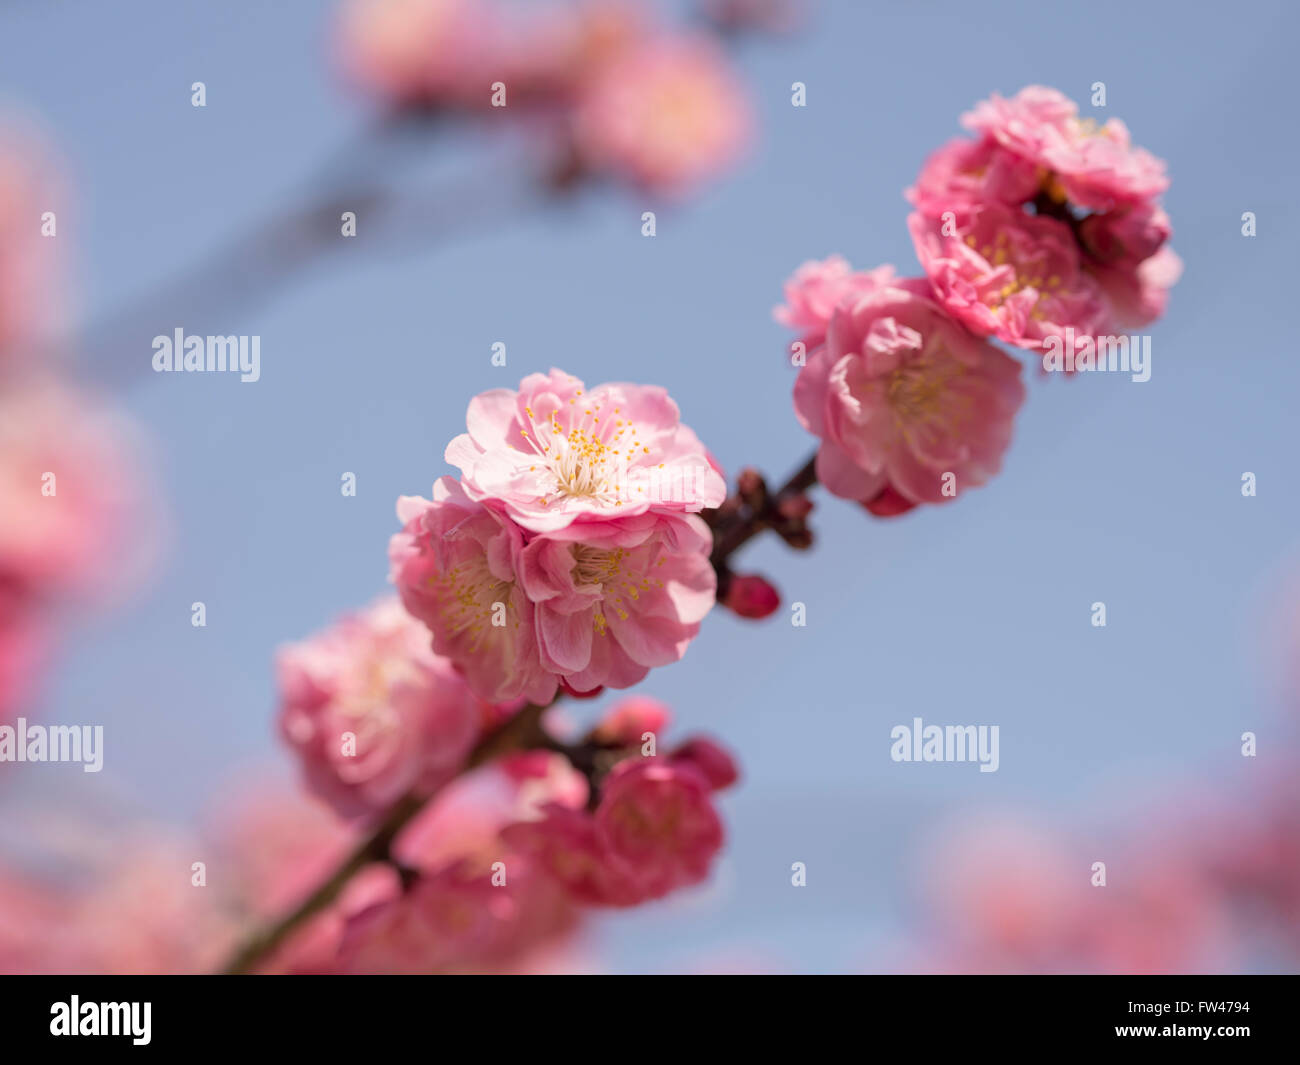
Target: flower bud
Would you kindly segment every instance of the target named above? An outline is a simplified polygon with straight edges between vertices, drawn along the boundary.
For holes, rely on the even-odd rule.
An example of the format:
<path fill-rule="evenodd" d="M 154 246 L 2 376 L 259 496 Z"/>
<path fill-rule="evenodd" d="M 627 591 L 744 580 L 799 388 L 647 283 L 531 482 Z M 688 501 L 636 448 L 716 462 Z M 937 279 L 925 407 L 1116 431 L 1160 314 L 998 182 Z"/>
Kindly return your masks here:
<path fill-rule="evenodd" d="M 739 616 L 752 619 L 761 619 L 770 615 L 780 607 L 780 597 L 778 592 L 764 577 L 757 575 L 733 575 L 729 581 L 723 604 Z"/>

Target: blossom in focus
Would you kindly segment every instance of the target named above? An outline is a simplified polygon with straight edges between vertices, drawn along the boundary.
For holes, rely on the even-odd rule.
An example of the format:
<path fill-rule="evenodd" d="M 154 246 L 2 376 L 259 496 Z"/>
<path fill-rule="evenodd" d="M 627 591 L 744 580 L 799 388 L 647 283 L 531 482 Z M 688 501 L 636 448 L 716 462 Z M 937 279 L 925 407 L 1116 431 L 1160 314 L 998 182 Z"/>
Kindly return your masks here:
<path fill-rule="evenodd" d="M 710 560 L 712 534 L 699 517 L 675 514 L 635 513 L 598 522 L 583 521 L 533 536 L 521 550 L 517 570 L 522 588 L 534 605 L 538 648 L 544 669 L 563 677 L 568 686 L 581 693 L 602 686 L 627 688 L 643 679 L 651 668 L 680 660 L 714 602 L 717 578 Z"/>
<path fill-rule="evenodd" d="M 390 542 L 391 577 L 407 610 L 431 630 L 434 650 L 452 661 L 477 696 L 494 704 L 523 697 L 542 706 L 552 701 L 558 679 L 542 667 L 532 605 L 520 584 L 514 567 L 523 543 L 523 532 L 507 518 L 468 497 L 457 480 L 445 476 L 433 485 L 432 500 L 402 496 L 396 510 L 404 528 Z"/>
<path fill-rule="evenodd" d="M 658 700 L 646 696 L 632 695 L 623 698 L 604 715 L 594 729 L 594 735 L 600 742 L 614 746 L 639 746 L 646 732 L 657 735 L 669 728 L 672 718 L 670 707 Z"/>
<path fill-rule="evenodd" d="M 754 120 L 747 94 L 724 54 L 705 37 L 659 36 L 619 54 L 586 82 L 574 116 L 576 152 L 587 169 L 620 177 L 644 189 L 672 196 L 682 195 L 734 164 L 749 144 Z"/>
<path fill-rule="evenodd" d="M 1108 210 L 1119 204 L 1137 203 L 1157 197 L 1169 187 L 1163 162 L 1144 149 L 1133 146 L 1125 124 L 1115 117 L 1101 124 L 1090 118 L 1079 118 L 1076 104 L 1057 90 L 1041 86 L 1028 86 L 1008 100 L 995 94 L 962 117 L 963 126 L 994 140 L 1013 154 L 1032 163 L 1054 176 L 1068 200 L 1090 210 Z"/>
<path fill-rule="evenodd" d="M 722 503 L 727 488 L 696 435 L 680 421 L 679 409 L 662 387 L 619 383 L 598 385 L 588 391 L 581 380 L 554 369 L 548 374 L 531 374 L 521 382 L 519 390 L 497 389 L 480 394 L 468 405 L 467 432 L 453 439 L 446 449 L 446 460 L 461 469 L 464 494 L 502 510 L 527 531 L 543 533 L 560 529 L 575 521 L 639 515 L 648 511 L 693 513 Z"/>
<path fill-rule="evenodd" d="M 1177 280 L 1181 264 L 1166 244 L 1173 229 L 1158 200 L 1169 184 L 1162 161 L 1132 144 L 1125 125 L 1114 117 L 1103 124 L 1078 116 L 1076 104 L 1054 89 L 1031 85 L 1008 100 L 995 95 L 962 118 L 977 138 L 952 140 L 928 159 L 908 197 L 917 210 L 908 221 L 917 252 L 941 302 L 977 332 L 1030 348 L 1071 328 L 1079 338 L 1114 334 L 1119 329 L 1149 324 L 1164 311 L 1168 291 Z"/>
<path fill-rule="evenodd" d="M 751 619 L 761 619 L 769 616 L 780 607 L 780 595 L 772 584 L 764 577 L 754 574 L 732 574 L 727 583 L 727 592 L 722 601 L 725 606 L 739 616 Z"/>
<path fill-rule="evenodd" d="M 428 629 L 404 610 L 398 598 L 383 600 L 303 642 L 283 647 L 277 658 L 281 705 L 279 731 L 300 758 L 309 788 L 345 816 L 384 810 L 409 790 L 427 794 L 456 773 L 479 736 L 484 710 L 450 662 L 431 651 Z"/>
<path fill-rule="evenodd" d="M 1014 345 L 1038 349 L 1046 338 L 1063 336 L 1067 328 L 1086 336 L 1108 333 L 1113 323 L 1111 310 L 1095 277 L 1084 271 L 1069 227 L 1051 218 L 1031 216 L 997 204 L 985 204 L 944 223 L 916 212 L 908 220 L 923 269 L 930 279 L 936 298 L 948 312 L 979 337 L 992 335 Z"/>
<path fill-rule="evenodd" d="M 825 344 L 811 352 L 795 383 L 794 404 L 802 425 L 822 441 L 816 460 L 818 479 L 836 496 L 868 503 L 889 488 L 911 502 L 941 502 L 973 486 L 981 485 L 997 472 L 1011 438 L 1013 418 L 1025 395 L 1018 363 L 958 325 L 931 299 L 924 281 L 900 281 L 839 305 L 832 319 Z"/>
<path fill-rule="evenodd" d="M 824 260 L 811 260 L 801 265 L 784 285 L 785 303 L 775 308 L 773 315 L 778 322 L 800 333 L 806 347 L 811 348 L 823 342 L 832 316 L 841 303 L 851 301 L 895 280 L 894 268 L 886 264 L 869 271 L 855 271 L 843 256 L 833 255 Z"/>
<path fill-rule="evenodd" d="M 973 141 L 957 137 L 941 147 L 927 159 L 914 187 L 906 191 L 907 198 L 925 215 L 939 216 L 943 211 L 968 209 L 990 202 L 1019 206 L 1034 198 L 1039 190 L 1040 176 L 1036 166 L 1030 161 L 1007 151 L 991 139 Z"/>

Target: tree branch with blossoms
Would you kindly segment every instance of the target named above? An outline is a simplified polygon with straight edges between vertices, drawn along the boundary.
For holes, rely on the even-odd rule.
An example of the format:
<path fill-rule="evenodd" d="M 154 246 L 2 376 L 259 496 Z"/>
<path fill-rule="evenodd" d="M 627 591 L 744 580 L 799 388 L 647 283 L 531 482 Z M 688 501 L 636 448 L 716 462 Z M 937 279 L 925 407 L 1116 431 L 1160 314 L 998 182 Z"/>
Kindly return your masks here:
<path fill-rule="evenodd" d="M 812 457 L 774 493 L 768 494 L 756 472 L 748 469 L 741 477 L 741 485 L 721 506 L 703 515 L 713 529 L 714 545 L 709 559 L 718 575 L 719 587 L 757 581 L 775 601 L 776 594 L 762 577 L 734 578 L 729 569 L 731 558 L 749 539 L 771 528 L 795 546 L 809 546 L 811 537 L 801 541 L 795 529 L 807 533 L 806 517 L 811 507 L 804 492 L 816 482 Z M 396 802 L 328 877 L 299 904 L 273 924 L 252 934 L 235 952 L 222 970 L 229 974 L 247 973 L 276 951 L 300 926 L 335 902 L 349 881 L 371 862 L 393 862 L 392 847 L 397 835 L 435 796 L 409 792 Z M 480 740 L 465 761 L 462 771 L 468 772 L 512 752 L 543 749 L 561 754 L 592 783 L 607 774 L 625 752 L 625 743 L 595 729 L 576 744 L 561 744 L 541 724 L 546 707 L 531 703 L 512 715 Z M 733 609 L 743 617 L 761 617 L 771 612 L 766 596 L 756 596 L 752 589 L 734 602 Z"/>
<path fill-rule="evenodd" d="M 883 519 L 951 500 L 998 473 L 1025 390 L 1020 364 L 990 341 L 1031 349 L 1068 335 L 1089 338 L 1162 307 L 1170 276 L 1160 263 L 1169 229 L 1155 198 L 1164 187 L 1163 171 L 1116 127 L 1101 134 L 1075 119 L 1073 104 L 1050 89 L 1029 88 L 1010 101 L 995 97 L 966 118 L 981 139 L 952 142 L 930 158 L 909 198 L 916 209 L 908 220 L 926 276 L 901 280 L 889 265 L 861 273 L 837 257 L 799 267 L 775 316 L 801 334 L 793 348 L 795 414 L 820 443 L 817 452 L 774 491 L 756 469 L 742 470 L 730 495 L 720 468 L 662 387 L 630 384 L 587 385 L 556 368 L 471 399 L 464 432 L 450 441 L 444 457 L 460 474 L 436 481 L 430 498 L 402 497 L 388 558 L 399 597 L 281 655 L 282 733 L 302 760 L 310 787 L 344 815 L 377 818 L 368 836 L 302 904 L 238 952 L 229 971 L 257 968 L 306 921 L 338 903 L 352 878 L 372 862 L 390 863 L 400 873 L 400 891 L 343 915 L 336 972 L 465 964 L 458 931 L 485 921 L 494 929 L 469 957 L 491 958 L 502 926 L 545 927 L 518 916 L 548 909 L 557 892 L 567 905 L 632 906 L 704 879 L 724 837 L 711 797 L 739 775 L 729 755 L 711 740 L 696 737 L 660 755 L 656 744 L 667 719 L 658 705 L 629 700 L 574 743 L 553 736 L 541 716 L 562 692 L 578 698 L 637 685 L 654 668 L 680 661 L 715 602 L 756 620 L 776 611 L 780 596 L 765 577 L 732 572 L 733 555 L 768 529 L 796 550 L 812 546 L 808 489 L 815 484 Z M 432 861 L 402 838 L 461 774 L 492 764 L 547 785 L 470 860 Z M 520 872 L 534 893 L 510 895 L 507 921 L 486 891 L 518 886 Z M 562 771 L 518 758 L 534 755 L 561 759 Z M 438 851 L 435 831 L 422 844 Z"/>

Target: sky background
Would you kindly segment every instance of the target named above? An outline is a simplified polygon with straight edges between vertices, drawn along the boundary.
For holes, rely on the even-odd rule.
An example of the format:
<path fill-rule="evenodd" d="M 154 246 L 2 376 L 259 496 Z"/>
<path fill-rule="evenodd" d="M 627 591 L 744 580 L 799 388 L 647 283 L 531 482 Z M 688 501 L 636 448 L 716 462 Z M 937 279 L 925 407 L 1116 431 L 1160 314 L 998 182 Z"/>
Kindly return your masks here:
<path fill-rule="evenodd" d="M 1289 4 L 823 2 L 798 37 L 743 42 L 736 54 L 760 115 L 758 142 L 741 168 L 679 207 L 618 188 L 587 194 L 565 208 L 526 211 L 391 255 L 360 238 L 255 305 L 218 310 L 210 328 L 162 300 L 138 337 L 106 338 L 94 324 L 174 278 L 233 236 L 303 208 L 321 159 L 364 171 L 375 159 L 353 145 L 376 114 L 341 84 L 328 60 L 331 3 L 10 1 L 0 7 L 0 101 L 39 120 L 65 162 L 74 194 L 58 234 L 73 265 L 83 380 L 103 383 L 145 429 L 169 544 L 147 587 L 116 612 L 77 620 L 41 699 L 44 721 L 104 723 L 106 770 L 97 778 L 50 765 L 18 782 L 17 825 L 42 803 L 126 803 L 182 823 L 213 804 L 247 764 L 289 765 L 274 740 L 273 650 L 384 592 L 396 496 L 428 493 L 472 395 L 555 365 L 586 379 L 661 383 L 729 473 L 750 463 L 782 479 L 813 447 L 792 414 L 786 331 L 770 318 L 784 279 L 804 260 L 839 251 L 863 269 L 887 262 L 916 275 L 902 191 L 976 100 L 1043 82 L 1087 104 L 1095 80 L 1138 143 L 1167 160 L 1173 184 L 1165 200 L 1186 270 L 1154 335 L 1150 382 L 1114 375 L 1030 381 L 1002 475 L 955 503 L 886 523 L 818 491 L 815 551 L 797 555 L 769 536 L 738 557 L 807 607 L 807 627 L 792 628 L 786 612 L 757 625 L 715 611 L 681 664 L 657 671 L 638 689 L 672 703 L 680 731 L 711 731 L 739 753 L 746 779 L 723 803 L 731 841 L 712 884 L 697 893 L 599 921 L 589 944 L 596 965 L 619 972 L 718 965 L 808 971 L 885 968 L 915 919 L 916 860 L 936 826 L 991 803 L 1084 831 L 1097 850 L 1144 819 L 1144 796 L 1165 781 L 1216 780 L 1238 770 L 1241 732 L 1260 732 L 1262 770 L 1283 718 L 1272 621 L 1300 549 L 1295 313 L 1294 49 L 1300 18 Z M 455 131 L 402 163 L 410 185 L 494 195 L 517 179 L 521 143 Z M 190 332 L 261 335 L 261 380 L 150 373 L 151 337 L 181 326 Z M 1001 768 L 892 763 L 889 729 L 919 716 L 929 723 L 999 725 Z M 657 237 L 640 236 L 640 214 L 658 211 Z M 808 887 L 790 887 L 793 861 L 808 863 Z M 807 108 L 790 106 L 791 82 L 807 83 Z M 1241 212 L 1257 212 L 1258 236 L 1241 236 Z M 193 81 L 207 83 L 207 108 L 190 106 Z M 190 626 L 193 601 L 207 603 L 207 628 Z M 1258 475 L 1258 497 L 1241 497 L 1242 472 Z M 1091 627 L 1090 605 L 1106 602 L 1107 628 Z M 490 365 L 493 342 L 507 343 L 508 367 Z M 357 474 L 357 497 L 340 496 L 342 472 Z"/>

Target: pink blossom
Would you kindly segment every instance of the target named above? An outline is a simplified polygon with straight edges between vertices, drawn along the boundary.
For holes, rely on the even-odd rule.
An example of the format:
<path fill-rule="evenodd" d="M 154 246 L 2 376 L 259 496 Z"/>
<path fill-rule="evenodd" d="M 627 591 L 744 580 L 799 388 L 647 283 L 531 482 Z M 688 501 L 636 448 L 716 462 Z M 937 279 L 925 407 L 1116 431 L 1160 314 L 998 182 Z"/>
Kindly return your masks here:
<path fill-rule="evenodd" d="M 460 105 L 480 99 L 485 105 L 490 98 L 491 84 L 506 72 L 496 66 L 500 35 L 496 5 L 482 0 L 349 0 L 342 8 L 337 28 L 336 45 L 344 71 L 359 86 L 399 104 L 438 105 Z"/>
<path fill-rule="evenodd" d="M 760 619 L 768 617 L 780 607 L 780 596 L 775 587 L 764 577 L 754 574 L 735 574 L 729 578 L 723 604 L 738 616 L 750 619 Z"/>
<path fill-rule="evenodd" d="M 812 260 L 801 265 L 784 285 L 785 304 L 777 307 L 773 313 L 777 321 L 801 333 L 806 347 L 811 348 L 823 342 L 831 317 L 839 306 L 895 281 L 894 267 L 886 264 L 869 271 L 854 271 L 847 260 L 838 254 L 821 261 Z"/>
<path fill-rule="evenodd" d="M 139 477 L 130 427 L 120 418 L 49 378 L 30 379 L 0 391 L 0 550 L 0 583 L 17 593 L 40 601 L 120 590 L 141 574 L 154 546 L 155 520 Z"/>
<path fill-rule="evenodd" d="M 707 737 L 698 736 L 688 739 L 669 753 L 670 762 L 675 765 L 689 765 L 702 774 L 715 792 L 733 786 L 739 779 L 739 769 L 733 757 L 719 744 Z"/>
<path fill-rule="evenodd" d="M 1133 147 L 1126 126 L 1114 117 L 1099 125 L 1094 119 L 1078 117 L 1075 103 L 1055 89 L 1031 85 L 1007 100 L 995 94 L 962 118 L 964 126 L 993 138 L 1007 149 L 1056 176 L 1063 198 L 1088 209 L 1108 210 L 1118 204 L 1135 203 L 1161 195 L 1168 186 L 1163 163 L 1144 149 Z"/>
<path fill-rule="evenodd" d="M 1001 203 L 1008 206 L 1019 206 L 1035 198 L 1039 188 L 1039 172 L 1032 162 L 1006 149 L 991 137 L 978 140 L 952 139 L 927 159 L 914 187 L 906 191 L 907 199 L 923 214 L 937 218 L 947 211 L 968 210 L 987 202 Z"/>
<path fill-rule="evenodd" d="M 457 778 L 440 791 L 397 837 L 392 852 L 406 867 L 430 871 L 465 859 L 485 867 L 502 855 L 497 836 L 503 828 L 515 822 L 540 818 L 542 809 L 552 806 L 581 809 L 587 804 L 589 787 L 585 776 L 574 769 L 562 754 L 540 750 L 512 754 Z"/>
<path fill-rule="evenodd" d="M 397 512 L 404 528 L 390 542 L 391 577 L 407 610 L 431 629 L 434 650 L 452 661 L 478 697 L 495 704 L 522 697 L 545 706 L 553 698 L 558 681 L 542 667 L 535 630 L 534 608 L 519 583 L 514 566 L 523 545 L 523 533 L 509 520 L 469 498 L 454 479 L 446 476 L 434 484 L 432 501 L 410 496 L 399 498 Z"/>
<path fill-rule="evenodd" d="M 635 513 L 599 522 L 583 521 L 536 536 L 521 550 L 517 567 L 521 586 L 535 607 L 537 643 L 543 666 L 579 692 L 602 686 L 626 688 L 642 680 L 651 668 L 680 660 L 714 602 L 716 574 L 709 560 L 713 536 L 699 517 L 668 514 Z"/>
<path fill-rule="evenodd" d="M 1133 328 L 1147 325 L 1164 315 L 1170 290 L 1181 276 L 1183 265 L 1181 258 L 1167 245 L 1149 258 L 1134 266 L 1092 267 L 1092 273 L 1109 300 L 1117 325 Z"/>
<path fill-rule="evenodd" d="M 308 640 L 282 649 L 277 659 L 281 697 L 280 732 L 300 757 L 309 787 L 342 814 L 352 815 L 384 810 L 408 791 L 429 792 L 456 773 L 479 735 L 483 710 L 451 663 L 430 650 L 428 630 L 404 610 L 398 598 L 383 600 Z"/>
<path fill-rule="evenodd" d="M 677 406 L 663 388 L 621 383 L 599 385 L 588 391 L 580 380 L 554 369 L 548 374 L 532 374 L 522 381 L 518 392 L 496 388 L 472 399 L 467 416 L 468 432 L 453 439 L 446 449 L 446 460 L 461 469 L 464 494 L 502 509 L 523 528 L 535 532 L 556 531 L 578 519 L 601 519 L 639 515 L 651 510 L 693 512 L 721 504 L 727 489 L 695 434 L 681 422 Z"/>
<path fill-rule="evenodd" d="M 712 803 L 710 778 L 687 757 L 675 759 L 633 757 L 621 761 L 604 781 L 595 814 L 559 806 L 546 807 L 544 820 L 511 825 L 502 835 L 508 843 L 537 858 L 577 901 L 603 906 L 632 906 L 704 880 L 723 842 L 723 828 Z M 711 755 L 706 764 L 720 771 L 722 762 Z"/>
<path fill-rule="evenodd" d="M 946 221 L 913 214 L 908 223 L 922 265 L 943 308 L 978 336 L 992 335 L 1020 347 L 1039 348 L 1047 337 L 1060 337 L 1071 327 L 1077 336 L 1107 334 L 1113 330 L 1110 308 L 1097 281 L 1084 270 L 1069 227 L 1053 218 L 1027 215 L 990 202 Z"/>
<path fill-rule="evenodd" d="M 516 970 L 539 948 L 553 945 L 571 930 L 576 917 L 570 895 L 532 859 L 501 840 L 501 829 L 514 821 L 539 817 L 542 809 L 581 809 L 587 802 L 587 782 L 562 756 L 545 750 L 517 753 L 459 778 L 437 795 L 394 842 L 393 855 L 406 867 L 421 873 L 414 888 L 405 896 L 384 899 L 351 919 L 336 968 L 346 972 L 431 972 Z"/>
<path fill-rule="evenodd" d="M 900 281 L 840 308 L 833 317 L 825 346 L 814 350 L 795 383 L 794 403 L 802 425 L 823 441 L 817 457 L 817 476 L 833 495 L 868 502 L 889 486 L 913 502 L 942 502 L 952 494 L 984 483 L 999 470 L 1003 454 L 1010 441 L 1014 415 L 1025 395 L 1018 362 L 974 337 L 936 306 L 924 281 Z M 949 493 L 945 493 L 945 474 L 953 475 Z"/>
<path fill-rule="evenodd" d="M 682 36 L 654 39 L 620 54 L 587 82 L 575 116 L 575 137 L 578 154 L 590 170 L 610 173 L 651 191 L 675 196 L 684 194 L 732 165 L 748 146 L 753 120 L 747 94 L 724 55 L 708 39 Z"/>
<path fill-rule="evenodd" d="M 461 862 L 421 876 L 404 896 L 381 902 L 353 918 L 348 924 L 336 971 L 352 974 L 476 973 L 510 971 L 517 968 L 520 959 L 550 945 L 570 930 L 576 917 L 569 898 L 552 878 L 543 874 L 535 863 L 519 856 L 505 856 L 497 870 L 481 870 Z"/>
<path fill-rule="evenodd" d="M 624 698 L 614 705 L 599 722 L 594 731 L 595 738 L 602 743 L 619 746 L 640 746 L 646 732 L 659 736 L 669 727 L 672 717 L 671 710 L 666 704 L 646 696 L 633 695 Z"/>
<path fill-rule="evenodd" d="M 653 28 L 645 5 L 630 0 L 583 0 L 542 5 L 539 9 L 517 10 L 505 24 L 501 47 L 502 79 L 508 83 L 511 101 L 557 101 L 569 107 L 579 97 L 586 82 L 629 53 Z"/>

